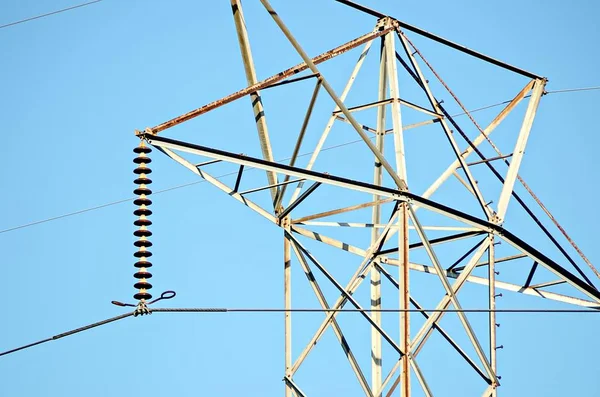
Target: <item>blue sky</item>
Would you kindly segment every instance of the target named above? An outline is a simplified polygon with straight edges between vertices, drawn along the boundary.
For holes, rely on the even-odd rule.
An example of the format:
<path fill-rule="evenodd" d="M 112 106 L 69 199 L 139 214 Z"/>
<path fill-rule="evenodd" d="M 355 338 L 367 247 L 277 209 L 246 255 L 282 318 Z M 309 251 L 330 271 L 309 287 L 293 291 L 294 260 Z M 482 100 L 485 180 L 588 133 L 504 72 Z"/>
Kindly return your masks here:
<path fill-rule="evenodd" d="M 228 2 L 106 0 L 98 4 L 0 30 L 2 89 L 0 93 L 0 120 L 5 136 L 0 165 L 4 193 L 0 198 L 3 213 L 0 230 L 132 197 L 134 130 L 152 126 L 246 86 Z M 236 395 L 267 396 L 283 393 L 283 320 L 281 314 L 158 314 L 141 319 L 130 319 L 0 358 L 0 395 L 97 396 L 142 393 L 148 396 Z M 126 203 L 0 234 L 0 249 L 4 252 L 0 281 L 5 301 L 0 351 L 122 313 L 110 300 L 130 301 L 133 290 L 133 204 Z M 179 295 L 167 305 L 182 307 L 282 307 L 281 231 L 204 183 L 154 196 L 154 293 L 173 288 Z M 416 2 L 364 1 L 364 3 L 405 21 L 549 78 L 548 90 L 599 85 L 597 2 L 580 0 L 570 4 L 557 1 L 435 2 L 426 8 Z M 594 232 L 598 217 L 595 207 L 598 135 L 593 120 L 600 91 L 548 95 L 543 97 L 521 173 L 593 262 L 599 263 Z M 502 379 L 501 396 L 598 395 L 598 316 L 570 314 L 500 315 L 498 366 Z M 310 56 L 315 55 L 371 30 L 375 20 L 330 1 L 271 1 Z M 470 109 L 509 99 L 528 81 L 457 55 L 413 35 L 414 41 Z M 258 156 L 259 152 L 250 107 L 244 99 L 170 131 L 166 136 Z M 358 386 L 330 330 L 296 378 L 309 396 L 360 395 Z M 244 4 L 259 80 L 301 62 L 257 1 L 246 0 Z M 305 85 L 287 90 L 285 99 L 272 92 L 264 96 L 276 159 L 289 157 L 294 144 L 286 130 L 299 128 L 305 107 L 313 87 Z M 443 351 L 438 339 L 422 360 L 436 395 L 479 395 L 483 390 L 470 374 L 464 383 L 455 383 L 453 372 L 462 370 Z M 0 4 L 0 25 L 75 4 L 70 1 L 3 0 Z M 198 180 L 192 174 L 155 151 L 152 166 L 155 191 Z M 351 163 L 338 160 L 363 153 L 354 146 L 327 152 L 317 170 L 363 175 Z M 354 51 L 322 69 L 339 94 L 359 53 Z M 323 316 L 319 314 L 295 314 L 295 357 Z M 541 249 L 554 253 L 546 242 L 516 213 L 506 226 Z M 498 307 L 570 308 L 561 304 L 505 293 Z M 295 307 L 318 307 L 298 268 L 294 272 Z M 368 327 L 350 330 L 357 357 L 368 360 Z M 364 78 L 348 102 L 376 95 L 376 80 Z M 464 307 L 482 307 L 477 298 L 485 289 L 466 290 Z M 318 113 L 307 137 L 306 153 L 323 127 Z M 327 142 L 332 145 L 356 139 L 351 130 L 347 128 Z M 417 192 L 428 174 L 425 166 L 410 175 Z M 311 245 L 325 262 L 348 258 Z M 434 164 L 439 150 L 432 141 L 430 151 L 414 154 Z M 415 275 L 425 302 L 428 283 L 440 282 Z M 353 314 L 344 314 L 340 322 L 354 327 Z M 495 115 L 484 111 L 476 116 L 483 123 Z M 255 170 L 249 180 L 259 184 L 263 177 Z M 320 98 L 326 111 L 332 108 L 322 91 Z M 236 170 L 231 167 L 216 168 L 216 174 Z M 332 265 L 342 279 L 348 275 Z M 365 167 L 365 179 L 373 172 Z"/>

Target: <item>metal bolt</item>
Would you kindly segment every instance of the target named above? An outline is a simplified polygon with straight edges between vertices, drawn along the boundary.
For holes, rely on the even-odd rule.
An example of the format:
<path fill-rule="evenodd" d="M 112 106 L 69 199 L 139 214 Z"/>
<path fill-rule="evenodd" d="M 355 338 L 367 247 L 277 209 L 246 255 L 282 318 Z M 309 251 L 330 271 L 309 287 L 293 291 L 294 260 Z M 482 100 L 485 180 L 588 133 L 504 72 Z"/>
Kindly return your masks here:
<path fill-rule="evenodd" d="M 501 324 L 499 323 L 495 323 L 496 327 L 498 327 L 499 328 Z"/>
<path fill-rule="evenodd" d="M 500 272 L 498 271 L 494 271 L 494 272 L 496 275 L 500 275 Z"/>
<path fill-rule="evenodd" d="M 505 347 L 502 345 L 498 346 L 497 347 L 496 345 L 495 350 L 503 349 Z"/>
<path fill-rule="evenodd" d="M 502 293 L 501 293 L 494 295 L 494 297 L 502 297 L 503 296 Z"/>

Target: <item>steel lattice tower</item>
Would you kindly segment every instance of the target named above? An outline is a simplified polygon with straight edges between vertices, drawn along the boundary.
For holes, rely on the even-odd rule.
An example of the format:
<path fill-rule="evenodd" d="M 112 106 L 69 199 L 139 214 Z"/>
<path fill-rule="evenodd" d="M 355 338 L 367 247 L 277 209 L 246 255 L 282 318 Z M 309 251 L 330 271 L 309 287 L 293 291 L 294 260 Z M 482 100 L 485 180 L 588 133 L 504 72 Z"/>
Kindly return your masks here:
<path fill-rule="evenodd" d="M 292 309 L 291 271 L 298 265 L 306 276 L 308 284 L 326 315 L 308 343 L 298 345 L 292 337 L 292 312 L 285 312 L 285 396 L 306 396 L 295 376 L 328 328 L 332 330 L 356 377 L 356 387 L 368 396 L 454 395 L 449 391 L 432 390 L 419 364 L 419 355 L 433 335 L 439 335 L 471 369 L 481 383 L 481 396 L 496 396 L 499 381 L 496 359 L 496 299 L 499 289 L 596 309 L 600 301 L 600 293 L 514 189 L 518 181 L 530 192 L 519 172 L 536 112 L 545 91 L 546 79 L 349 1 L 338 1 L 378 18 L 372 31 L 315 57 L 309 57 L 267 0 L 260 1 L 304 62 L 261 81 L 257 78 L 240 0 L 230 0 L 248 87 L 190 112 L 136 134 L 145 141 L 282 230 L 284 294 L 285 309 Z M 422 36 L 524 78 L 525 84 L 486 127 L 479 125 L 411 40 L 411 35 Z M 185 142 L 164 136 L 170 128 L 248 96 L 252 103 L 262 159 L 208 147 L 199 142 Z M 288 131 L 294 154 L 287 165 L 275 161 L 267 123 L 268 106 L 263 104 L 260 91 L 311 79 L 315 87 L 300 129 L 294 140 Z M 437 128 L 436 138 L 454 158 L 420 193 L 412 189 L 415 184 L 409 177 L 414 156 L 406 143 L 409 129 Z M 343 174 L 316 171 L 319 155 L 334 126 L 343 125 L 359 136 L 373 166 L 367 181 L 360 159 L 342 158 L 353 172 Z M 510 203 L 522 206 L 527 214 L 564 256 L 554 260 L 513 233 L 506 219 Z M 370 328 L 370 363 L 362 362 L 354 352 L 367 344 L 351 348 L 337 314 L 344 307 L 353 307 Z M 378 43 L 378 98 L 374 101 L 350 104 L 346 100 L 368 55 L 373 57 L 373 43 Z M 321 90 L 333 101 L 334 107 L 307 164 L 299 166 L 297 159 Z M 361 53 L 341 94 L 336 92 L 318 66 L 358 47 Z M 492 132 L 521 105 L 525 105 L 519 128 L 513 133 L 511 153 L 503 153 L 491 137 Z M 476 284 L 487 313 L 485 332 L 476 326 L 458 295 L 470 284 Z M 355 273 L 342 281 L 319 256 L 310 244 L 328 246 L 338 250 Z M 218 163 L 239 165 L 236 182 L 231 187 L 213 176 L 208 166 Z M 435 306 L 424 305 L 411 280 L 420 274 L 429 274 L 428 302 L 435 299 Z M 438 97 L 449 94 L 471 120 L 460 124 Z M 248 188 L 244 172 L 250 167 L 265 171 L 268 182 Z M 397 311 L 397 334 L 385 329 L 381 311 L 387 307 Z M 404 97 L 399 75 L 409 79 L 421 91 L 419 99 Z M 514 271 L 497 278 L 497 264 L 516 262 L 527 276 L 519 278 Z M 433 196 L 452 180 L 465 192 Z M 348 228 L 367 231 L 356 235 L 359 242 L 345 240 Z M 458 326 L 447 330 L 440 321 L 453 315 Z M 373 111 L 372 125 L 359 122 L 362 112 Z M 396 287 L 393 297 L 382 292 L 383 282 Z M 407 123 L 406 113 L 423 116 L 423 121 Z M 369 293 L 361 295 L 358 289 L 369 279 Z M 335 301 L 327 297 L 326 288 L 337 290 Z M 394 364 L 384 371 L 382 359 Z M 564 287 L 559 294 L 550 288 L 559 285 Z M 554 276 L 538 283 L 542 274 Z M 292 344 L 301 352 L 293 356 Z M 359 260 L 347 261 L 349 255 Z"/>

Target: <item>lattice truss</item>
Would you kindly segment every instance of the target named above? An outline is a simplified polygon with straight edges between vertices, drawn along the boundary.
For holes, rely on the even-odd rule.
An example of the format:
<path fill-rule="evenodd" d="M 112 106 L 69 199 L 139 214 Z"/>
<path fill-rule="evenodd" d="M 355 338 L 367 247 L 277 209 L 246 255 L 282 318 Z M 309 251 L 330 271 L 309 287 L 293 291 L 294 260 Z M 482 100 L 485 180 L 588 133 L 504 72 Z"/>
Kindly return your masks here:
<path fill-rule="evenodd" d="M 295 376 L 330 328 L 356 377 L 356 387 L 368 396 L 392 395 L 453 395 L 450 391 L 430 389 L 428 375 L 420 370 L 419 358 L 435 334 L 471 369 L 452 374 L 457 382 L 479 378 L 482 396 L 495 396 L 499 382 L 496 360 L 496 296 L 503 290 L 597 309 L 600 292 L 524 201 L 530 197 L 515 193 L 516 182 L 529 189 L 518 173 L 535 116 L 547 79 L 479 53 L 372 10 L 342 1 L 378 18 L 372 31 L 315 57 L 308 56 L 267 0 L 260 1 L 303 62 L 261 81 L 257 79 L 240 1 L 231 1 L 248 87 L 155 127 L 135 132 L 138 136 L 221 191 L 283 230 L 285 309 L 292 308 L 291 271 L 298 265 L 306 276 L 308 286 L 295 283 L 294 291 L 310 287 L 322 309 L 363 308 L 358 314 L 370 332 L 370 361 L 362 363 L 351 347 L 338 312 L 329 310 L 310 338 L 294 348 L 300 353 L 292 356 L 292 313 L 285 313 L 285 373 L 286 395 L 306 396 Z M 411 35 L 423 36 L 524 78 L 522 87 L 516 88 L 514 97 L 486 126 L 480 126 L 411 41 Z M 204 146 L 199 142 L 185 142 L 164 136 L 170 128 L 246 97 L 250 97 L 262 154 L 260 158 Z M 303 122 L 278 133 L 285 136 L 287 151 L 276 155 L 293 154 L 287 163 L 276 162 L 268 127 L 268 106 L 262 101 L 263 90 L 284 92 L 301 83 L 315 86 L 306 109 L 291 104 L 286 112 L 303 114 Z M 506 213 L 512 199 L 519 220 L 537 227 L 554 248 L 553 256 L 544 254 L 510 231 Z M 341 93 L 336 93 L 321 70 L 335 58 L 350 52 L 358 58 Z M 361 67 L 371 59 L 378 68 L 375 75 L 377 98 L 364 102 L 349 101 L 354 83 L 362 78 Z M 331 142 L 339 131 L 347 137 L 352 133 L 362 141 L 344 153 L 320 163 L 326 142 Z M 318 94 L 324 91 L 330 112 L 323 130 L 309 125 L 319 106 Z M 238 175 L 230 186 L 216 178 L 212 168 L 234 163 Z M 485 321 L 462 310 L 460 294 L 463 290 L 473 307 L 486 308 Z M 450 97 L 468 115 L 459 123 L 438 96 Z M 520 122 L 502 131 L 502 145 L 491 140 L 492 133 L 511 117 Z M 398 309 L 395 325 L 388 330 L 382 320 L 382 308 Z M 265 170 L 267 179 L 250 176 L 248 169 Z M 382 285 L 393 286 L 396 292 L 382 296 Z M 301 149 L 312 151 L 309 161 L 300 160 Z M 412 85 L 411 89 L 399 86 L 400 76 Z"/>

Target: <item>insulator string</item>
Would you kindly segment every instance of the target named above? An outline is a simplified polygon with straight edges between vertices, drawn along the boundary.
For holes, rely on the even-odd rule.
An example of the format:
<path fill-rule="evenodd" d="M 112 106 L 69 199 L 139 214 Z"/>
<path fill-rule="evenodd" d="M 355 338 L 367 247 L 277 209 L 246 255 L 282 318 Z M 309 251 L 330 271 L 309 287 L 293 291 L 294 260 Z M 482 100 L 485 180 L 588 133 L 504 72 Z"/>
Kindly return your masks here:
<path fill-rule="evenodd" d="M 137 261 L 134 265 L 138 270 L 133 274 L 136 281 L 134 286 L 138 291 L 133 298 L 142 302 L 152 299 L 152 295 L 147 291 L 153 287 L 148 281 L 153 275 L 147 270 L 153 265 L 148 259 L 153 255 L 149 249 L 153 245 L 149 239 L 153 234 L 148 228 L 152 223 L 148 218 L 153 212 L 148 208 L 152 205 L 152 201 L 148 198 L 153 192 L 147 187 L 152 183 L 151 179 L 147 177 L 152 171 L 147 165 L 152 162 L 148 155 L 152 152 L 151 148 L 146 146 L 144 140 L 141 140 L 139 146 L 134 149 L 134 153 L 138 155 L 133 161 L 138 167 L 133 170 L 136 177 L 134 183 L 139 186 L 133 191 L 138 197 L 134 200 L 134 204 L 138 207 L 134 210 L 134 214 L 138 217 L 133 224 L 139 228 L 132 233 L 138 238 L 133 245 L 139 249 L 133 254 Z"/>

